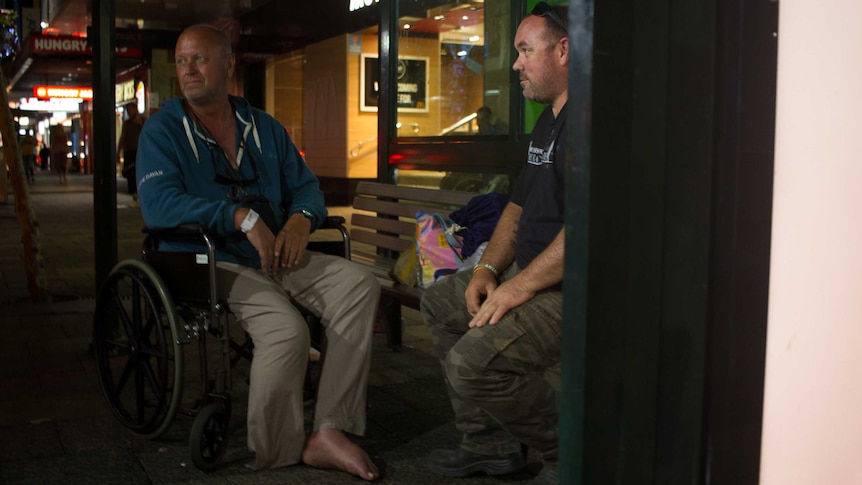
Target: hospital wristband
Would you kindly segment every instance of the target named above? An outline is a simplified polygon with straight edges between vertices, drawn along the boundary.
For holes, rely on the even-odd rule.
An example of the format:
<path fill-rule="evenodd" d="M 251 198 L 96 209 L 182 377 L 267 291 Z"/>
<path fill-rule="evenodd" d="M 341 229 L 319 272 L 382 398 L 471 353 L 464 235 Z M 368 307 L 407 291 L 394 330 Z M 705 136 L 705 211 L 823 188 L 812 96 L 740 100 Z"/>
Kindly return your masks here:
<path fill-rule="evenodd" d="M 473 269 L 473 274 L 474 274 L 480 269 L 486 269 L 490 271 L 494 274 L 495 278 L 499 278 L 499 274 L 497 269 L 493 266 L 487 263 L 481 262 L 475 265 Z"/>
<path fill-rule="evenodd" d="M 259 219 L 259 215 L 256 211 L 249 209 L 248 213 L 243 221 L 240 226 L 240 228 L 243 233 L 247 233 L 252 230 L 252 229 Z"/>

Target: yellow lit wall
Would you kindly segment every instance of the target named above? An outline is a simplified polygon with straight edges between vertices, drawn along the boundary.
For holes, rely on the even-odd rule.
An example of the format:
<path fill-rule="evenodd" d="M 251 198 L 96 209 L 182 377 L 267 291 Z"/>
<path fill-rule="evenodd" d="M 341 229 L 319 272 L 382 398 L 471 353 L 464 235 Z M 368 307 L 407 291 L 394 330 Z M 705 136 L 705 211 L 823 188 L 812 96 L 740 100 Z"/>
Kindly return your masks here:
<path fill-rule="evenodd" d="M 296 144 L 305 152 L 307 162 L 317 176 L 339 178 L 377 178 L 377 111 L 360 111 L 360 98 L 361 54 L 349 52 L 350 34 L 345 34 L 306 47 L 303 51 L 292 53 L 267 62 L 267 110 L 288 128 Z M 398 112 L 398 121 L 403 126 L 397 132 L 397 136 L 434 136 L 454 121 L 449 117 L 443 120 L 440 115 L 446 108 L 440 98 L 451 98 L 445 92 L 441 93 L 440 43 L 436 38 L 399 38 L 399 55 L 427 58 L 428 85 L 426 94 L 428 112 Z M 477 75 L 475 80 L 461 80 L 471 112 L 482 105 L 482 77 Z M 378 39 L 376 35 L 361 35 L 361 53 L 378 55 Z"/>
<path fill-rule="evenodd" d="M 347 49 L 347 35 L 332 38 L 306 47 L 303 83 L 304 115 L 305 127 L 304 140 L 307 162 L 317 176 L 344 178 L 348 176 L 347 163 L 347 93 L 348 79 L 347 64 L 345 60 Z"/>
<path fill-rule="evenodd" d="M 303 70 L 304 58 L 302 53 L 292 53 L 274 60 L 270 60 L 267 64 L 267 111 L 271 114 L 286 127 L 294 143 L 300 150 L 304 150 L 303 89 Z"/>

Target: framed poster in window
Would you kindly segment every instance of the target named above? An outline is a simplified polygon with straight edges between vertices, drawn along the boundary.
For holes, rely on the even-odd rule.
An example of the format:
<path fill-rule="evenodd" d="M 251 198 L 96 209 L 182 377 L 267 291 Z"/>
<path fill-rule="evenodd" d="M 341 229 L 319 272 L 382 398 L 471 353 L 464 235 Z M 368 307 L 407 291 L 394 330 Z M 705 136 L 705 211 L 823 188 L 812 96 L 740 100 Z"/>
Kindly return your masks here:
<path fill-rule="evenodd" d="M 398 112 L 428 112 L 427 96 L 428 90 L 428 57 L 421 57 L 400 56 L 398 60 L 396 79 L 397 93 L 396 100 Z M 378 55 L 362 54 L 360 62 L 360 111 L 377 112 L 379 104 L 379 78 L 380 72 Z"/>

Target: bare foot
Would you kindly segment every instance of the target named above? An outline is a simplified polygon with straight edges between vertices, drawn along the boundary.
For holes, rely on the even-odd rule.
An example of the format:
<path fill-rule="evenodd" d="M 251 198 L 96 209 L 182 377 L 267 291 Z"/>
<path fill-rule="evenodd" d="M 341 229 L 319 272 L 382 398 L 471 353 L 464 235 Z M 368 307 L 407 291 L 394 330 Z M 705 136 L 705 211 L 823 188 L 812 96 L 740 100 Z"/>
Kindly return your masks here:
<path fill-rule="evenodd" d="M 311 467 L 336 469 L 344 471 L 369 481 L 377 480 L 379 474 L 378 470 L 365 451 L 349 440 L 342 431 L 335 429 L 321 429 L 312 432 L 307 441 L 301 457 L 303 462 Z"/>

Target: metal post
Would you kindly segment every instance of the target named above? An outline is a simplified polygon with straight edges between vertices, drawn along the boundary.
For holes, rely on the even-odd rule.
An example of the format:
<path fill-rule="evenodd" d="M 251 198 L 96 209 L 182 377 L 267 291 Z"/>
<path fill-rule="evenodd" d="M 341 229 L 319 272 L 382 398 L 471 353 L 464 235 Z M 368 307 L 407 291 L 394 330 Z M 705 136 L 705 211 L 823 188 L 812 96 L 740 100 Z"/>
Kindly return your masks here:
<path fill-rule="evenodd" d="M 394 76 L 397 66 L 398 26 L 398 0 L 382 0 L 379 28 L 379 39 L 380 93 L 378 109 L 378 168 L 377 181 L 384 183 L 394 183 L 389 165 L 390 143 L 395 132 L 394 127 L 397 120 L 394 92 Z"/>
<path fill-rule="evenodd" d="M 115 63 L 114 59 L 115 43 L 115 0 L 103 0 L 93 2 L 93 30 L 95 34 L 92 38 L 93 68 L 93 125 L 92 156 L 94 195 L 95 288 L 96 294 L 117 261 L 118 255 L 116 177 L 116 159 L 115 95 L 114 91 L 115 77 Z"/>
<path fill-rule="evenodd" d="M 561 380 L 559 434 L 559 456 L 560 470 L 559 483 L 577 485 L 584 483 L 583 469 L 584 439 L 584 401 L 587 323 L 587 282 L 588 278 L 591 141 L 590 113 L 592 94 L 593 20 L 593 0 L 572 0 L 569 5 L 569 118 L 567 123 L 568 137 L 566 176 L 566 251 L 564 279 L 564 304 L 563 349 L 561 360 Z"/>

